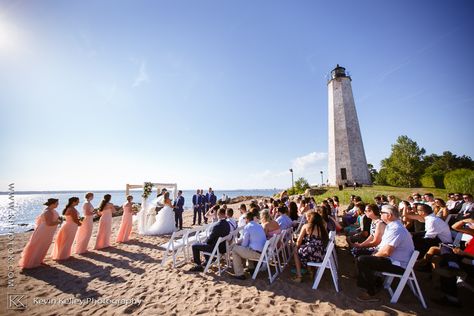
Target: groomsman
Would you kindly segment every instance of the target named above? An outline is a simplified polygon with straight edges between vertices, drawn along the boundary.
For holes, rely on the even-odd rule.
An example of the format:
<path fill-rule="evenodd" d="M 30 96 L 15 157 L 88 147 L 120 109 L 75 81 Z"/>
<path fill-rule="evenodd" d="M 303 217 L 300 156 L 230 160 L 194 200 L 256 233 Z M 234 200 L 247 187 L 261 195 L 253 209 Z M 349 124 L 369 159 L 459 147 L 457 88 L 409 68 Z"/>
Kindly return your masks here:
<path fill-rule="evenodd" d="M 193 225 L 197 224 L 196 223 L 196 215 L 198 215 L 198 225 L 201 225 L 201 218 L 202 210 L 201 206 L 202 202 L 202 197 L 200 193 L 200 192 L 199 188 L 194 196 L 193 194 L 192 200 L 194 213 L 193 216 Z"/>
<path fill-rule="evenodd" d="M 204 215 L 205 214 L 206 214 L 210 208 L 211 208 L 215 205 L 217 201 L 217 197 L 216 197 L 212 188 L 209 188 L 209 190 L 207 194 L 206 195 L 206 207 Z M 207 224 L 208 219 L 204 216 L 205 223 Z"/>
<path fill-rule="evenodd" d="M 183 227 L 183 219 L 182 215 L 184 209 L 183 208 L 185 200 L 182 196 L 182 192 L 180 189 L 178 192 L 177 198 L 175 199 L 173 207 L 174 207 L 175 217 L 175 223 L 177 229 L 178 227 L 180 231 Z"/>

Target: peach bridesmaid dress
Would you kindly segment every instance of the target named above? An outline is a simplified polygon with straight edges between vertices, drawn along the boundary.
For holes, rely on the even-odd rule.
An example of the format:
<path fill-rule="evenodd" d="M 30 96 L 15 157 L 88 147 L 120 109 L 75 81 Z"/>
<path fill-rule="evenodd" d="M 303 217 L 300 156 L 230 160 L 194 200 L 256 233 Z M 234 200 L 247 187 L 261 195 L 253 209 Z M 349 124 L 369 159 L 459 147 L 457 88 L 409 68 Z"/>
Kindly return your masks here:
<path fill-rule="evenodd" d="M 124 204 L 123 205 L 123 212 L 121 224 L 116 240 L 116 242 L 127 242 L 129 239 L 132 230 L 133 218 L 132 207 L 132 203 L 128 202 Z"/>
<path fill-rule="evenodd" d="M 90 202 L 86 202 L 83 206 L 83 210 L 84 218 L 81 225 L 78 229 L 76 236 L 75 253 L 78 254 L 86 253 L 90 239 L 92 235 L 93 224 L 93 220 L 94 214 L 93 216 L 94 207 Z"/>
<path fill-rule="evenodd" d="M 100 218 L 99 223 L 98 231 L 96 240 L 95 249 L 100 249 L 110 247 L 110 239 L 112 227 L 112 213 L 115 207 L 109 202 L 102 211 L 102 214 Z"/>
<path fill-rule="evenodd" d="M 44 216 L 45 212 L 49 212 L 46 209 L 43 213 L 36 218 L 36 227 L 28 243 L 24 249 L 22 253 L 21 258 L 19 262 L 19 266 L 24 269 L 34 268 L 40 266 L 41 266 L 51 244 L 56 230 L 58 225 L 51 226 L 47 225 Z M 48 210 L 53 213 L 53 221 L 57 221 L 59 217 L 58 213 L 54 210 Z"/>
<path fill-rule="evenodd" d="M 52 254 L 52 260 L 63 260 L 68 259 L 71 255 L 73 242 L 76 235 L 77 230 L 79 226 L 74 221 L 71 215 L 65 215 L 66 220 L 65 221 L 60 229 L 56 239 L 55 245 Z"/>

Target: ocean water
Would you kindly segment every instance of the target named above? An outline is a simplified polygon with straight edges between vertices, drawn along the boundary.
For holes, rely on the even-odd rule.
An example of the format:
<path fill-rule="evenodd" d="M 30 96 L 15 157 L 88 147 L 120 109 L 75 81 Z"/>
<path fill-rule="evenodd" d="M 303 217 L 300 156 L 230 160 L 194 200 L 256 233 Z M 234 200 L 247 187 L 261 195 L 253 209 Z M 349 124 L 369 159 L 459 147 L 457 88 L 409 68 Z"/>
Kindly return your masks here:
<path fill-rule="evenodd" d="M 14 199 L 14 206 L 13 211 L 9 209 L 10 201 L 8 193 L 0 193 L 0 235 L 6 234 L 11 230 L 14 232 L 23 232 L 34 228 L 34 223 L 35 219 L 44 209 L 43 203 L 49 198 L 55 198 L 59 199 L 58 213 L 61 213 L 69 198 L 76 196 L 80 198 L 80 203 L 78 207 L 78 211 L 82 212 L 81 205 L 84 200 L 84 196 L 87 191 L 63 191 L 59 192 L 42 192 L 38 193 L 24 192 L 15 192 L 13 197 Z M 239 196 L 271 196 L 279 191 L 274 189 L 272 190 L 244 190 L 214 191 L 219 200 L 225 194 L 231 198 Z M 116 205 L 122 205 L 125 201 L 125 190 L 118 190 L 116 191 L 94 191 L 94 197 L 92 204 L 97 207 L 103 196 L 108 193 L 112 195 L 112 203 Z M 184 190 L 183 195 L 185 199 L 185 211 L 192 209 L 192 197 L 196 190 Z M 141 203 L 141 199 L 142 190 L 133 190 L 129 193 L 134 196 L 134 203 Z M 149 198 L 149 200 L 154 197 L 155 190 Z"/>

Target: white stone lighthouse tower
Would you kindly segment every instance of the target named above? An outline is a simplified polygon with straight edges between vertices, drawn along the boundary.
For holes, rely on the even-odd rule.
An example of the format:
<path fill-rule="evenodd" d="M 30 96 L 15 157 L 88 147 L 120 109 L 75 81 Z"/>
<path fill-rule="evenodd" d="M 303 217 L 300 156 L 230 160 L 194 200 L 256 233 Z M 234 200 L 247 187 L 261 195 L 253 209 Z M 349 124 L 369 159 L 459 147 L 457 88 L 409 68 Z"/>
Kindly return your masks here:
<path fill-rule="evenodd" d="M 328 136 L 328 177 L 329 185 L 342 185 L 346 184 L 353 185 L 354 181 L 360 184 L 371 184 L 371 180 L 368 168 L 364 149 L 356 110 L 351 85 L 351 77 L 346 74 L 345 68 L 338 65 L 331 71 L 331 76 L 328 82 L 328 106 L 329 118 L 328 123 L 329 127 Z"/>

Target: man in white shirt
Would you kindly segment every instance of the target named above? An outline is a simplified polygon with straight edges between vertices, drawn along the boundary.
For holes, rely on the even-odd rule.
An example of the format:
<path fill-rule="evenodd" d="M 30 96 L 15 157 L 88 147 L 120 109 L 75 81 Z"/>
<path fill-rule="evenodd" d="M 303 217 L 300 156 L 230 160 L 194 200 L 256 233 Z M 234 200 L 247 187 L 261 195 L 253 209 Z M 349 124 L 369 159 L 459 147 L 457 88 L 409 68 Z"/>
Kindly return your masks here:
<path fill-rule="evenodd" d="M 413 240 L 416 250 L 420 251 L 420 259 L 424 256 L 431 246 L 439 246 L 439 243 L 452 243 L 452 237 L 450 229 L 448 224 L 444 222 L 441 218 L 435 216 L 431 207 L 427 204 L 417 204 L 417 211 L 419 216 L 419 221 L 425 223 L 425 232 L 414 233 Z"/>
<path fill-rule="evenodd" d="M 410 234 L 403 225 L 399 219 L 400 216 L 397 208 L 391 205 L 382 205 L 381 218 L 387 225 L 380 244 L 377 249 L 377 252 L 372 255 L 362 255 L 357 258 L 358 277 L 357 286 L 367 289 L 367 292 L 361 293 L 357 298 L 359 301 L 370 302 L 380 301 L 375 296 L 379 289 L 377 287 L 377 272 L 387 272 L 401 274 L 403 273 L 414 250 L 412 238 Z"/>
<path fill-rule="evenodd" d="M 246 206 L 245 204 L 241 204 L 239 209 L 241 214 L 238 221 L 238 227 L 242 227 L 246 225 L 246 217 L 247 211 Z"/>

